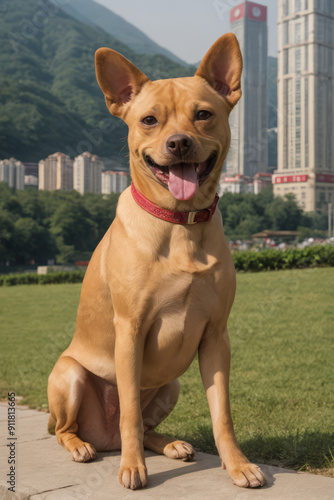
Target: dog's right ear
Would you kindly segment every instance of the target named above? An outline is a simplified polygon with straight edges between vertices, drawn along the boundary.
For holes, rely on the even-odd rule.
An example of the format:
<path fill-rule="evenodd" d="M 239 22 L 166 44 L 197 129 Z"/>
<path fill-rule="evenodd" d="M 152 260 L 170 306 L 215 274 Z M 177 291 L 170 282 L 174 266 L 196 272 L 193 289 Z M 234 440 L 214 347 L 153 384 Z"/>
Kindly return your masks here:
<path fill-rule="evenodd" d="M 138 94 L 143 84 L 149 81 L 148 77 L 127 59 L 117 52 L 108 48 L 101 48 L 96 51 L 95 58 L 96 75 L 98 83 L 105 96 L 106 103 L 110 113 L 116 116 L 122 117 L 128 104 L 130 103 L 134 96 Z"/>

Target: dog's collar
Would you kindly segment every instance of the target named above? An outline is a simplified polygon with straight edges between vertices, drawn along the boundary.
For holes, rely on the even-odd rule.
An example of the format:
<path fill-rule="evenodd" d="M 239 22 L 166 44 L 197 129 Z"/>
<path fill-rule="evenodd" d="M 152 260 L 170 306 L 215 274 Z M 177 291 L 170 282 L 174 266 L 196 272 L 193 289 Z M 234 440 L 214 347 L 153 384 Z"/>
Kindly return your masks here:
<path fill-rule="evenodd" d="M 217 193 L 213 202 L 208 208 L 196 211 L 184 212 L 173 211 L 162 208 L 156 205 L 146 198 L 135 186 L 132 181 L 131 188 L 131 192 L 133 197 L 136 202 L 142 209 L 160 219 L 177 224 L 194 224 L 211 220 L 216 208 L 219 197 Z"/>

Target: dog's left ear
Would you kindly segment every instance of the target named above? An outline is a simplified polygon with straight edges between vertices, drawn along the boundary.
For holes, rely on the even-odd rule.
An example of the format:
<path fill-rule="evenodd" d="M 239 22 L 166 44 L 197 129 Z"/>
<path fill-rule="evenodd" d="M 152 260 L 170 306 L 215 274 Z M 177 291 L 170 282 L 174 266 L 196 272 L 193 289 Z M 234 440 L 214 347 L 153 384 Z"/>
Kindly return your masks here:
<path fill-rule="evenodd" d="M 101 48 L 96 51 L 95 58 L 96 75 L 99 85 L 105 96 L 107 106 L 111 114 L 121 117 L 123 116 L 128 103 L 139 93 L 143 85 L 150 79 L 128 60 L 123 56 L 114 50 L 107 48 Z"/>
<path fill-rule="evenodd" d="M 225 97 L 232 108 L 237 103 L 241 96 L 241 78 L 243 63 L 240 48 L 236 36 L 232 33 L 227 33 L 219 38 L 211 47 L 201 62 L 199 67 L 195 75 L 204 78 L 221 96 Z"/>

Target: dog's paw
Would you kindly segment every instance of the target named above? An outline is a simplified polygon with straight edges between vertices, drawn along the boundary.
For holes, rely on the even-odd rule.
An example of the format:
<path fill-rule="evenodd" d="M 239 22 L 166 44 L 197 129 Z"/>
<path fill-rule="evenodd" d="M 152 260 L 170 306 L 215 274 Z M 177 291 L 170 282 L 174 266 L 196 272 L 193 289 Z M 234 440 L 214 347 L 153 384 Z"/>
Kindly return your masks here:
<path fill-rule="evenodd" d="M 126 488 L 134 490 L 145 487 L 148 483 L 147 472 L 146 466 L 141 464 L 136 465 L 138 466 L 121 466 L 119 472 L 118 479 L 120 484 Z"/>
<path fill-rule="evenodd" d="M 196 453 L 192 445 L 186 442 L 177 440 L 173 442 L 166 445 L 163 450 L 164 455 L 169 458 L 178 459 L 182 459 L 185 461 L 192 460 Z"/>
<path fill-rule="evenodd" d="M 239 468 L 228 470 L 234 484 L 241 487 L 248 488 L 254 488 L 262 486 L 266 483 L 266 477 L 258 466 L 254 464 L 249 463 L 245 463 Z"/>
<path fill-rule="evenodd" d="M 79 444 L 72 451 L 71 449 L 72 456 L 74 461 L 79 462 L 86 462 L 90 460 L 94 460 L 97 456 L 96 451 L 92 445 L 88 443 L 82 442 Z"/>

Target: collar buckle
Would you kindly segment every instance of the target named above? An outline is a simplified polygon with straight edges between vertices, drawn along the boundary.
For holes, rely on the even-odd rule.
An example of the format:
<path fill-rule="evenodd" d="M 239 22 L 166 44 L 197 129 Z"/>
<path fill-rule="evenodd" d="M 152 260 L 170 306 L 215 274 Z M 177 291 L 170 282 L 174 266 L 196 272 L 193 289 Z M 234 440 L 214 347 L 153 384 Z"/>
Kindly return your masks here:
<path fill-rule="evenodd" d="M 193 212 L 188 212 L 188 215 L 187 224 L 195 224 L 198 222 L 194 220 L 196 216 L 197 212 L 198 211 L 191 211 Z"/>

